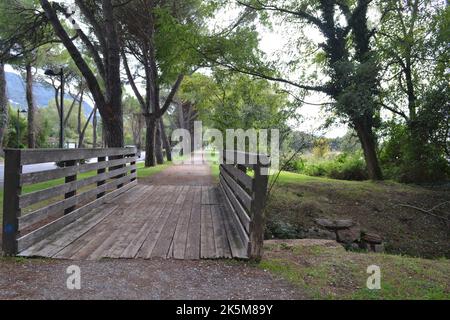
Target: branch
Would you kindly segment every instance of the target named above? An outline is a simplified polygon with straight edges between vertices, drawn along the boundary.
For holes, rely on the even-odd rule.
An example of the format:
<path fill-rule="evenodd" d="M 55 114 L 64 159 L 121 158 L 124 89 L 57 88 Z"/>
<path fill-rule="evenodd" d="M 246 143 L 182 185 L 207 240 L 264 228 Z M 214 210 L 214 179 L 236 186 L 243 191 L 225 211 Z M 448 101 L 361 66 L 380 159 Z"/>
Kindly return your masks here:
<path fill-rule="evenodd" d="M 160 111 L 156 113 L 156 117 L 159 118 L 167 111 L 171 104 L 173 99 L 179 88 L 184 78 L 184 74 L 180 74 L 177 79 L 170 92 L 163 106 Z"/>
<path fill-rule="evenodd" d="M 146 112 L 146 104 L 144 99 L 140 93 L 138 89 L 131 73 L 131 71 L 129 67 L 127 58 L 124 50 L 122 47 L 121 52 L 124 67 L 129 81 L 133 91 L 142 108 L 143 112 Z"/>

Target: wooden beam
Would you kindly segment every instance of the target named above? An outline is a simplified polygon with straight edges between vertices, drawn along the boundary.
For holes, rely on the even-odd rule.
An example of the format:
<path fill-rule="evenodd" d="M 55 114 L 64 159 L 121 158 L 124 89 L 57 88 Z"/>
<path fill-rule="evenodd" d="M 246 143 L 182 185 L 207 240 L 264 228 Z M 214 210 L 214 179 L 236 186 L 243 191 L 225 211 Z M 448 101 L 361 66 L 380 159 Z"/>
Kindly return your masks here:
<path fill-rule="evenodd" d="M 18 219 L 21 215 L 21 211 L 19 205 L 19 196 L 21 192 L 21 188 L 19 182 L 19 178 L 22 170 L 21 161 L 21 150 L 5 150 L 5 161 L 3 207 L 3 223 L 2 248 L 5 255 L 15 255 L 18 251 L 17 237 L 18 231 Z"/>

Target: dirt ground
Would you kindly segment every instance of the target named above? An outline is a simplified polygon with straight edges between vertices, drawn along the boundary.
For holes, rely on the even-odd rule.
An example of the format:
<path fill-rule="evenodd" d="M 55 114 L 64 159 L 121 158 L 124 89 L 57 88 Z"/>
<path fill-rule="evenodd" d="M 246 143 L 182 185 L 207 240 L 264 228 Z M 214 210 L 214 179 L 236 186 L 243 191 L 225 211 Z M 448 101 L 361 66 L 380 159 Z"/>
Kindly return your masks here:
<path fill-rule="evenodd" d="M 316 227 L 315 218 L 351 219 L 358 223 L 362 230 L 378 234 L 384 239 L 386 249 L 388 253 L 403 254 L 428 258 L 450 257 L 450 225 L 448 221 L 450 217 L 450 188 L 426 188 L 418 186 L 398 184 L 391 182 L 355 182 L 313 178 L 307 178 L 308 180 L 294 184 L 290 183 L 277 186 L 268 206 L 269 220 L 269 232 L 268 237 L 281 238 L 286 237 L 301 238 L 301 230 Z M 412 206 L 428 210 L 439 205 L 432 213 L 443 218 L 430 215 L 408 206 Z M 273 226 L 281 223 L 285 223 L 281 227 Z"/>
<path fill-rule="evenodd" d="M 191 261 L 169 260 L 121 260 L 79 261 L 25 259 L 1 259 L 0 264 L 0 299 L 77 299 L 87 300 L 96 299 L 208 299 L 278 299 L 282 300 L 293 299 L 300 299 L 305 298 L 297 287 L 258 268 L 250 266 L 243 262 L 229 261 Z M 65 272 L 70 265 L 78 265 L 81 270 L 81 290 L 69 290 L 65 284 L 69 275 Z"/>

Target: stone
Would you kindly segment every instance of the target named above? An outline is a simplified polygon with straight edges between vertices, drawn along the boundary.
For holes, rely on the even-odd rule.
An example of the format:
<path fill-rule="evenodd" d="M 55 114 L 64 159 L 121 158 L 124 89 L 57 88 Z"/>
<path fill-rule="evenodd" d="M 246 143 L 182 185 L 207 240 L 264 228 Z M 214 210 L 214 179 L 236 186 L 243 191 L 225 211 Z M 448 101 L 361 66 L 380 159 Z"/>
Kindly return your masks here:
<path fill-rule="evenodd" d="M 353 226 L 354 224 L 352 220 L 348 219 L 336 220 L 327 219 L 319 218 L 321 219 L 316 219 L 315 222 L 319 225 L 326 228 L 326 229 L 333 230 L 347 229 Z"/>
<path fill-rule="evenodd" d="M 361 233 L 361 229 L 358 227 L 354 226 L 348 229 L 337 230 L 336 233 L 337 237 L 337 241 L 340 242 L 348 244 L 359 241 L 360 239 Z"/>
<path fill-rule="evenodd" d="M 372 244 L 380 244 L 382 243 L 382 239 L 379 235 L 372 233 L 364 233 L 361 238 L 363 241 Z"/>
<path fill-rule="evenodd" d="M 319 239 L 336 240 L 336 236 L 335 232 L 331 232 L 331 231 L 318 228 L 310 228 L 310 229 L 304 231 L 304 237 L 310 239 Z"/>
<path fill-rule="evenodd" d="M 383 253 L 384 251 L 384 244 L 375 244 L 373 245 L 372 246 L 372 250 L 377 253 Z"/>

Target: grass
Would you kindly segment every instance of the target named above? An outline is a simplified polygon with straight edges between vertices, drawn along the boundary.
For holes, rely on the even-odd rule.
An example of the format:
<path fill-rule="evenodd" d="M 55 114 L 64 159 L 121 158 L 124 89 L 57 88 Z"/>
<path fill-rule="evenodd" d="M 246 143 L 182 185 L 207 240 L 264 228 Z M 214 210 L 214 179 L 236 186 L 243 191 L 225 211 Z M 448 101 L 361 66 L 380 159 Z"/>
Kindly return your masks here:
<path fill-rule="evenodd" d="M 308 246 L 297 243 L 284 243 L 280 240 L 265 246 L 265 257 L 257 266 L 274 274 L 280 276 L 298 287 L 310 298 L 317 299 L 450 299 L 450 261 L 446 259 L 431 260 L 407 257 L 399 255 L 348 252 L 341 247 L 332 247 L 316 245 Z M 369 290 L 366 286 L 368 276 L 367 267 L 371 265 L 376 265 L 380 267 L 381 273 L 381 290 Z"/>

